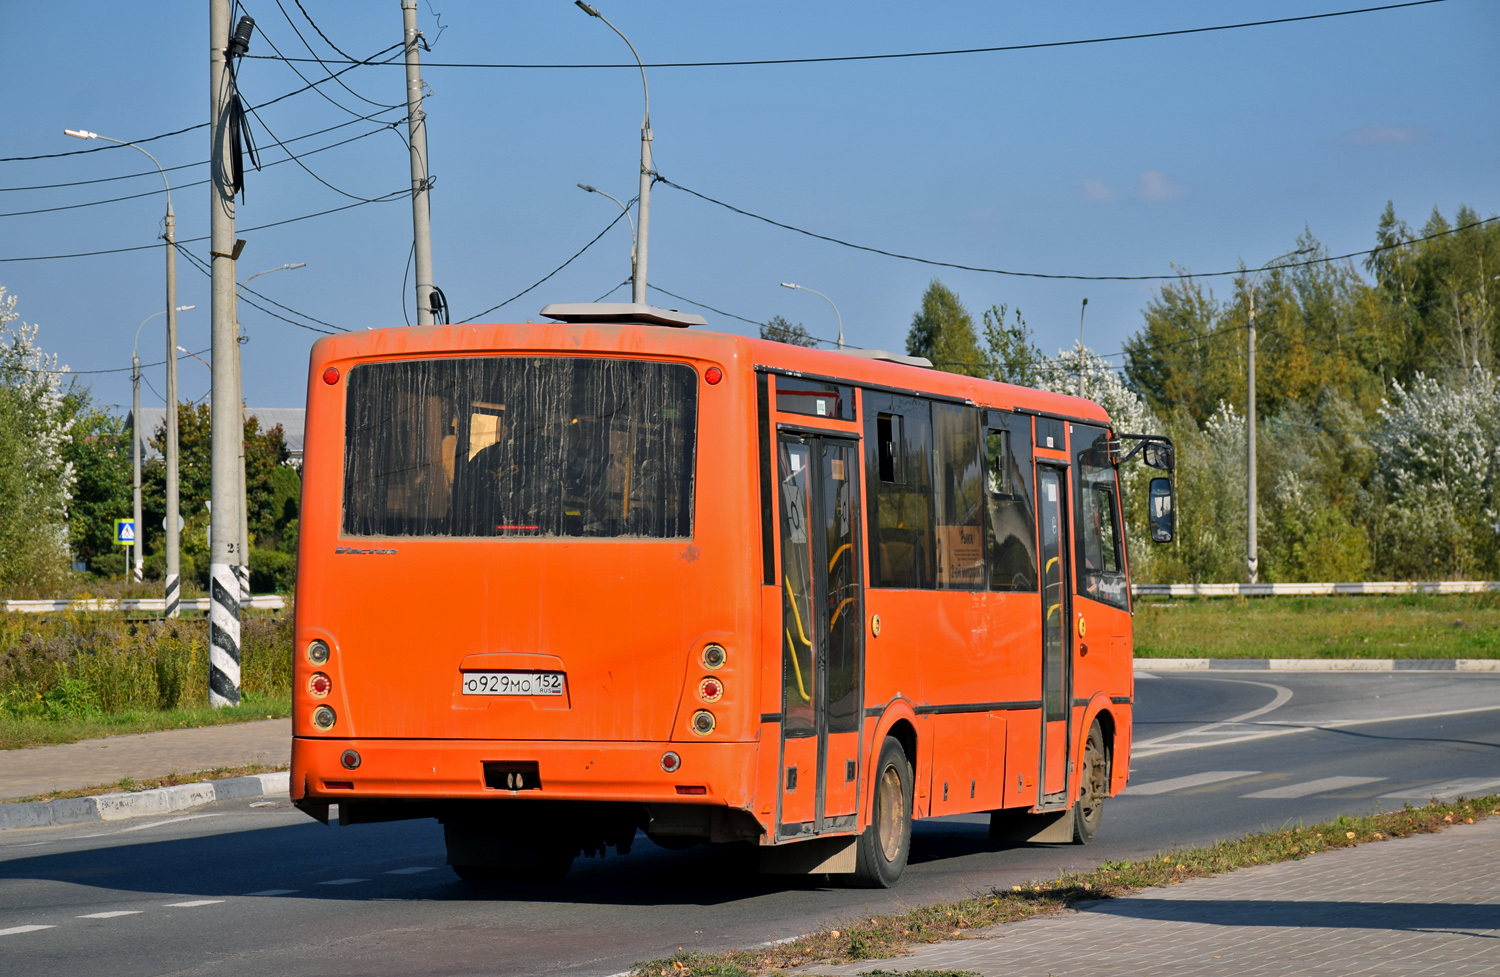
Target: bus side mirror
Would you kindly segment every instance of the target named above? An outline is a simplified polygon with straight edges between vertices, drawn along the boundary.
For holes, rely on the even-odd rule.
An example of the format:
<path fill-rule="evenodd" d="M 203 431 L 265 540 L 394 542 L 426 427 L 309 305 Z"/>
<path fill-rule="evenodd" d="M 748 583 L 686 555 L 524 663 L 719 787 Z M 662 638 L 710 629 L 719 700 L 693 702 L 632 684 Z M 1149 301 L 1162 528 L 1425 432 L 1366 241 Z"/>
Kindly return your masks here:
<path fill-rule="evenodd" d="M 1159 477 L 1151 479 L 1149 487 L 1149 521 L 1151 540 L 1158 543 L 1173 541 L 1175 528 L 1175 509 L 1173 488 L 1169 478 Z"/>
<path fill-rule="evenodd" d="M 1143 460 L 1146 465 L 1160 470 L 1171 471 L 1175 470 L 1175 454 L 1173 448 L 1170 444 L 1155 442 L 1146 442 L 1143 446 Z"/>

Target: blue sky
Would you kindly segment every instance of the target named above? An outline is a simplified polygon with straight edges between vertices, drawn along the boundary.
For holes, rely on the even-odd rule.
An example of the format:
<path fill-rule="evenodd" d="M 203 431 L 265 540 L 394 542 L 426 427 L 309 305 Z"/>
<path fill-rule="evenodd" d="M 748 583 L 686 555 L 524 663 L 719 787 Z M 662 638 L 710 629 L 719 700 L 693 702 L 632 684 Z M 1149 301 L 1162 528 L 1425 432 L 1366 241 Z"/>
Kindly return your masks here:
<path fill-rule="evenodd" d="M 1305 227 L 1337 254 L 1368 248 L 1387 199 L 1414 225 L 1466 202 L 1486 217 L 1499 212 L 1500 3 L 1450 0 L 1428 6 L 1224 32 L 1027 51 L 847 63 L 650 70 L 657 171 L 673 182 L 789 224 L 882 249 L 998 269 L 1086 275 L 1149 275 L 1255 266 L 1291 248 Z M 574 184 L 591 183 L 625 200 L 635 193 L 641 99 L 639 74 L 628 69 L 429 69 L 429 113 L 435 275 L 458 321 L 499 302 L 541 278 L 594 237 L 618 211 Z M 976 314 L 998 302 L 1021 309 L 1046 351 L 1072 343 L 1086 296 L 1085 341 L 1110 354 L 1135 332 L 1158 283 L 1053 281 L 939 269 L 852 250 L 768 227 L 659 184 L 652 196 L 650 283 L 755 321 L 779 314 L 832 338 L 833 313 L 819 297 L 777 287 L 789 279 L 826 293 L 839 305 L 850 343 L 899 350 L 927 281 L 940 276 Z M 705 4 L 667 0 L 604 0 L 600 7 L 651 62 L 868 54 L 1028 43 L 1207 26 L 1353 8 L 1340 2 L 792 3 Z M 207 3 L 159 2 L 126 13 L 115 3 L 25 4 L 4 0 L 3 157 L 92 148 L 61 133 L 79 127 L 130 141 L 207 120 Z M 240 278 L 292 261 L 308 267 L 259 278 L 254 288 L 305 314 L 349 329 L 401 325 L 411 206 L 399 199 L 247 234 Z M 164 307 L 162 251 L 158 248 L 89 258 L 0 262 L 0 278 L 46 347 L 77 371 L 128 367 L 132 336 L 143 318 Z M 430 62 L 621 63 L 630 53 L 614 34 L 564 0 L 505 4 L 420 0 Z M 0 217 L 0 259 L 147 245 L 158 235 L 164 199 L 152 196 L 43 214 Z M 160 179 L 135 150 L 0 164 L 0 188 L 149 175 L 53 190 L 0 190 L 0 215 L 160 190 Z M 371 131 L 372 135 L 303 160 L 321 178 L 361 198 L 409 187 L 408 158 L 400 138 L 363 121 L 293 144 L 301 152 Z M 318 335 L 241 306 L 247 398 L 252 406 L 301 406 L 309 347 Z M 483 321 L 527 321 L 547 302 L 591 301 L 629 275 L 629 234 L 623 222 L 553 280 Z M 270 223 L 353 203 L 288 162 L 249 174 L 240 227 Z M 302 1 L 319 26 L 342 50 L 363 58 L 401 39 L 400 3 Z M 284 157 L 265 127 L 285 141 L 353 118 L 310 91 L 266 108 L 253 126 L 264 164 Z M 206 165 L 171 172 L 180 240 L 208 233 Z M 208 279 L 179 260 L 182 345 L 208 347 Z M 274 0 L 247 0 L 258 26 L 251 54 L 307 55 Z M 240 88 L 254 106 L 302 85 L 284 62 L 246 58 Z M 402 68 L 368 66 L 341 77 L 377 104 L 404 99 Z M 208 155 L 206 129 L 145 144 L 165 166 L 200 163 Z M 88 377 L 103 404 L 129 404 L 128 372 Z M 184 400 L 208 393 L 207 369 L 190 358 L 180 367 Z M 654 294 L 657 303 L 704 313 L 717 330 L 752 333 L 756 327 Z M 142 335 L 143 362 L 162 359 L 160 317 Z M 377 109 L 329 82 L 319 89 L 361 114 Z M 281 1 L 310 43 L 330 56 L 291 0 Z M 163 368 L 144 371 L 159 392 Z M 321 67 L 295 65 L 312 80 Z"/>

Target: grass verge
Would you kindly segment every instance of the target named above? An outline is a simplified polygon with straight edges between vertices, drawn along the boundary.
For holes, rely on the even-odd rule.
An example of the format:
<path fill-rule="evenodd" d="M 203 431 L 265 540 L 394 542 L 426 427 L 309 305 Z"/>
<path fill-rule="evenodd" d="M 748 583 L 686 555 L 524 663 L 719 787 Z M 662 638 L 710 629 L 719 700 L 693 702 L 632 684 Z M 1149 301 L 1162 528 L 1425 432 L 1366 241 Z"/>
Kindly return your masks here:
<path fill-rule="evenodd" d="M 180 774 L 175 771 L 164 776 L 139 780 L 127 777 L 111 784 L 55 791 L 16 799 L 16 802 L 34 802 L 97 795 L 116 792 L 137 792 L 151 789 L 281 771 L 289 769 L 289 764 L 271 765 L 252 764 L 243 766 L 219 767 L 187 774 Z"/>
<path fill-rule="evenodd" d="M 1500 812 L 1500 796 L 1492 796 L 1369 815 L 1343 816 L 1327 822 L 1258 833 L 1209 845 L 1161 853 L 1148 859 L 1105 862 L 1092 871 L 1063 873 L 1053 880 L 1036 881 L 962 900 L 913 908 L 901 913 L 851 918 L 830 929 L 772 947 L 714 953 L 686 952 L 637 964 L 632 972 L 639 977 L 754 977 L 817 964 L 844 964 L 899 956 L 913 945 L 966 938 L 972 931 L 1066 909 L 1079 901 L 1124 896 L 1144 889 L 1227 872 L 1243 867 L 1298 859 L 1314 853 L 1438 830 L 1453 824 L 1472 823 Z"/>
<path fill-rule="evenodd" d="M 1500 658 L 1500 593 L 1449 595 L 1140 599 L 1135 606 L 1134 629 L 1135 658 L 1423 658 Z"/>
<path fill-rule="evenodd" d="M 143 709 L 79 716 L 17 716 L 0 713 L 0 750 L 76 742 L 81 740 L 118 735 L 228 724 L 291 716 L 291 700 L 289 696 L 244 700 L 239 706 L 217 709 L 206 706 L 185 707 L 161 710 Z"/>

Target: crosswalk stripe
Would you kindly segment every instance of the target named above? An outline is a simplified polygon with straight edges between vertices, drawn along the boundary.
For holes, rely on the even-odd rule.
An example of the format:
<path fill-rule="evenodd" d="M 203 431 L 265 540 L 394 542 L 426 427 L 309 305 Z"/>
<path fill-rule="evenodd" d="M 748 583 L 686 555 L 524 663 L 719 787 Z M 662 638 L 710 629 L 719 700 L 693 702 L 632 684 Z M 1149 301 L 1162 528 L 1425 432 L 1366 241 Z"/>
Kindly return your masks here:
<path fill-rule="evenodd" d="M 1386 780 L 1384 777 L 1334 776 L 1255 792 L 1241 796 L 1248 798 L 1289 799 L 1300 798 L 1319 793 Z"/>
<path fill-rule="evenodd" d="M 363 882 L 369 880 L 364 878 L 357 878 L 349 877 L 319 882 L 318 885 L 344 885 Z"/>
<path fill-rule="evenodd" d="M 1459 796 L 1475 797 L 1491 788 L 1500 787 L 1500 779 L 1472 779 L 1435 783 L 1419 787 L 1408 788 L 1381 795 L 1381 799 L 1407 799 L 1426 800 L 1431 799 L 1446 800 Z"/>
<path fill-rule="evenodd" d="M 4 929 L 0 929 L 0 936 L 13 935 L 20 934 L 54 928 L 54 925 L 23 925 Z"/>
<path fill-rule="evenodd" d="M 107 919 L 137 914 L 140 914 L 144 911 L 134 910 L 136 911 L 118 910 L 116 911 L 106 911 L 78 916 L 77 918 L 84 919 Z"/>
<path fill-rule="evenodd" d="M 276 896 L 292 894 L 298 891 L 294 889 L 268 889 L 245 894 L 248 896 Z"/>
<path fill-rule="evenodd" d="M 1202 773 L 1189 775 L 1137 785 L 1130 785 L 1126 795 L 1155 795 L 1258 774 L 1261 771 L 1209 771 Z"/>
<path fill-rule="evenodd" d="M 206 899 L 202 900 L 197 900 L 166 904 L 167 908 L 190 908 L 222 903 L 226 900 L 220 899 Z"/>
<path fill-rule="evenodd" d="M 433 870 L 432 866 L 409 866 L 407 867 L 386 871 L 384 874 L 406 875 L 417 874 Z"/>

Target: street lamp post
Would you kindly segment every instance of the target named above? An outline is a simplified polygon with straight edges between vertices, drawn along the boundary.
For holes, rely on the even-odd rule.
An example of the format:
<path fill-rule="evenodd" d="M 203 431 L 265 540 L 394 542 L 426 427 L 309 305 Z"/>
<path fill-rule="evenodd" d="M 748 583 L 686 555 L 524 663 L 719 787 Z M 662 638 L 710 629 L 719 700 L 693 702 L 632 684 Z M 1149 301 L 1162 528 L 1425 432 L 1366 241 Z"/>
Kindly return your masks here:
<path fill-rule="evenodd" d="M 635 279 L 637 266 L 637 244 L 635 227 L 629 213 L 628 207 L 613 196 L 591 185 L 578 183 L 577 186 L 584 191 L 604 196 L 617 204 L 625 215 L 630 227 L 632 240 L 631 249 L 631 264 L 632 272 L 631 279 L 633 284 Z"/>
<path fill-rule="evenodd" d="M 132 364 L 132 424 L 133 458 L 133 523 L 135 530 L 135 539 L 132 547 L 133 555 L 133 580 L 138 583 L 143 580 L 143 554 L 144 532 L 142 510 L 142 467 L 141 458 L 142 440 L 140 426 L 140 382 L 141 378 L 138 351 L 140 331 L 152 319 L 167 314 L 164 310 L 150 315 L 140 323 L 133 343 Z M 194 309 L 195 304 L 176 307 L 178 312 Z"/>
<path fill-rule="evenodd" d="M 138 145 L 104 136 L 87 130 L 67 130 L 64 134 L 83 139 L 98 139 L 136 149 L 148 157 L 157 168 L 162 177 L 167 197 L 167 204 L 163 237 L 166 243 L 166 349 L 167 353 L 166 396 L 166 526 L 165 616 L 171 618 L 179 617 L 180 585 L 179 532 L 178 431 L 176 348 L 177 344 L 175 249 L 175 218 L 170 195 L 170 186 L 164 171 L 154 156 Z"/>
<path fill-rule="evenodd" d="M 1247 325 L 1247 566 L 1248 583 L 1255 584 L 1258 578 L 1256 408 L 1255 360 L 1256 338 L 1255 311 L 1255 290 L 1259 275 L 1277 262 L 1285 258 L 1312 252 L 1312 247 L 1303 247 L 1278 256 L 1262 266 L 1253 274 L 1247 287 L 1248 310 Z"/>
<path fill-rule="evenodd" d="M 837 349 L 845 348 L 841 314 L 833 300 L 822 292 L 793 283 L 783 282 L 781 286 L 791 289 L 807 291 L 824 298 L 834 309 L 838 322 Z"/>
<path fill-rule="evenodd" d="M 575 0 L 575 4 L 587 14 L 602 21 L 627 44 L 638 63 L 643 85 L 644 105 L 641 140 L 636 258 L 633 279 L 632 301 L 637 304 L 647 304 L 647 270 L 650 192 L 653 175 L 651 148 L 653 139 L 649 114 L 649 90 L 643 63 L 630 40 L 594 7 L 583 0 Z"/>
<path fill-rule="evenodd" d="M 248 530 L 248 498 L 246 468 L 245 445 L 242 437 L 239 451 L 240 561 L 237 572 L 242 606 L 247 606 L 251 597 Z M 241 348 L 246 340 L 241 334 L 236 316 L 235 331 L 233 380 L 236 386 L 236 400 L 242 413 L 242 425 L 246 421 L 241 358 Z M 236 295 L 238 300 L 238 290 L 246 286 L 256 278 L 279 271 L 300 269 L 307 266 L 305 262 L 288 263 L 253 274 L 236 288 Z"/>

